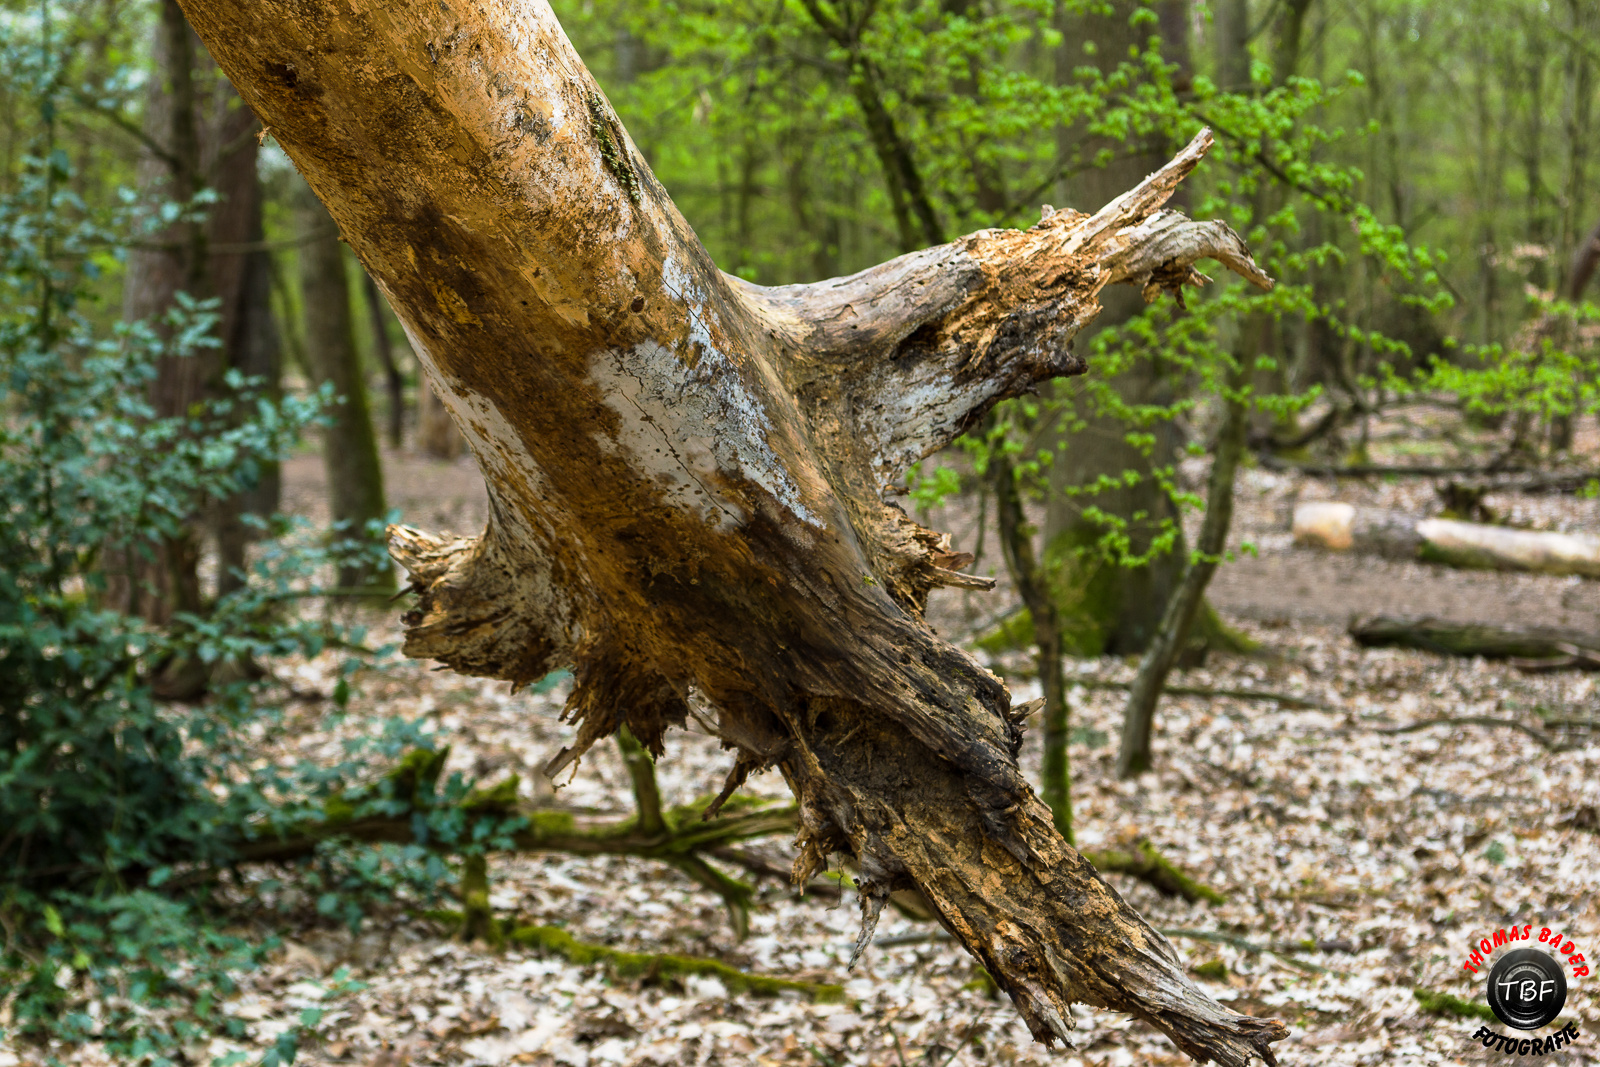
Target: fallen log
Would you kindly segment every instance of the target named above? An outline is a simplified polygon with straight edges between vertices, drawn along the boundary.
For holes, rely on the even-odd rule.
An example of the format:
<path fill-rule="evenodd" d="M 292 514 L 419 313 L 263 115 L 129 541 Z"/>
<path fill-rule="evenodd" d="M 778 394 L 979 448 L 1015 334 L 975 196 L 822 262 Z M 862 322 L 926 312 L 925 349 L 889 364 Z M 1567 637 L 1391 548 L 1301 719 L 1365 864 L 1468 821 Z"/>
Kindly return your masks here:
<path fill-rule="evenodd" d="M 1352 638 L 1363 647 L 1406 647 L 1448 655 L 1512 660 L 1519 668 L 1534 669 L 1583 665 L 1589 661 L 1600 667 L 1600 634 L 1550 627 L 1452 621 L 1423 616 L 1378 615 L 1354 619 L 1347 629 Z"/>
<path fill-rule="evenodd" d="M 1422 518 L 1400 511 L 1358 507 L 1339 502 L 1310 502 L 1297 505 L 1292 522 L 1295 544 L 1335 551 L 1351 551 L 1398 559 L 1415 559 L 1466 568 L 1600 577 L 1600 538 L 1584 535 L 1533 531 L 1440 518 Z"/>

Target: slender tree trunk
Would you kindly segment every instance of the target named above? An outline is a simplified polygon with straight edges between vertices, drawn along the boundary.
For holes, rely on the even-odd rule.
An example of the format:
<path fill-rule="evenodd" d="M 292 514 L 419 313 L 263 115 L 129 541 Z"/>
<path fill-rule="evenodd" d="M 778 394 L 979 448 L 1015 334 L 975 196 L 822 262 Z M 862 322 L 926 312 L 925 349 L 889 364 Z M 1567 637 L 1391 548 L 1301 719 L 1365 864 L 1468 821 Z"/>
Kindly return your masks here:
<path fill-rule="evenodd" d="M 323 452 L 332 521 L 345 537 L 363 540 L 368 523 L 382 521 L 386 514 L 383 474 L 354 336 L 347 271 L 341 241 L 325 209 L 308 188 L 302 187 L 297 195 L 296 208 L 300 238 L 300 276 L 308 362 L 317 386 L 331 385 L 337 404 L 328 414 L 331 421 L 325 432 Z M 392 569 L 383 565 L 348 564 L 340 567 L 337 584 L 344 589 L 393 589 Z"/>
<path fill-rule="evenodd" d="M 576 741 L 547 767 L 555 774 L 622 726 L 657 756 L 667 727 L 685 722 L 690 687 L 713 709 L 710 723 L 736 753 L 726 789 L 775 764 L 799 800 L 801 830 L 795 876 L 804 881 L 840 849 L 857 860 L 866 941 L 890 892 L 914 887 L 1007 993 L 1039 1040 L 1068 1041 L 1075 999 L 1147 1018 L 1190 1055 L 1242 1067 L 1287 1033 L 1282 1024 L 1235 1015 L 1193 985 L 1173 949 L 1064 842 L 1016 764 L 1020 736 L 1004 685 L 921 620 L 929 589 L 974 581 L 952 571 L 948 542 L 884 501 L 910 463 L 944 445 L 1001 399 L 1083 366 L 1067 349 L 1106 286 L 1125 279 L 1154 292 L 1194 279 L 1192 260 L 1210 255 L 1268 285 L 1230 229 L 1159 210 L 1205 149 L 1208 136 L 1096 216 L 1064 212 L 1028 231 L 989 230 L 819 284 L 762 289 L 719 272 L 640 157 L 543 2 L 397 7 L 315 0 L 288 7 L 233 0 L 185 0 L 204 38 L 331 212 L 402 320 L 424 370 L 471 443 L 492 500 L 482 537 L 443 540 L 397 526 L 390 539 L 419 596 L 407 619 L 406 652 L 473 674 L 525 683 L 571 664 Z"/>
<path fill-rule="evenodd" d="M 186 206 L 203 187 L 215 190 L 218 197 L 203 219 L 181 218 L 131 255 L 124 294 L 124 317 L 160 321 L 181 291 L 199 299 L 218 298 L 218 348 L 159 359 L 149 398 L 159 418 L 180 416 L 215 394 L 224 367 L 266 380 L 269 391 L 276 386 L 276 341 L 270 314 L 269 264 L 262 249 L 261 192 L 256 170 L 258 121 L 211 64 L 174 1 L 160 4 L 155 69 L 144 125 L 151 144 L 140 164 L 140 180 L 149 193 Z M 257 483 L 232 499 L 219 502 L 205 523 L 198 514 L 187 530 L 158 544 L 107 547 L 110 603 L 155 625 L 169 626 L 177 615 L 202 613 L 206 604 L 198 573 L 203 525 L 215 529 L 219 556 L 218 594 L 225 594 L 239 585 L 251 532 L 241 516 L 272 513 L 277 507 L 277 470 L 271 465 L 262 468 Z M 155 682 L 165 696 L 192 697 L 205 687 L 207 671 L 198 661 L 168 663 Z"/>
<path fill-rule="evenodd" d="M 1036 666 L 1042 693 L 1042 743 L 1041 798 L 1053 811 L 1054 825 L 1069 844 L 1074 844 L 1068 739 L 1069 725 L 1060 624 L 1052 588 L 1034 550 L 1034 530 L 1025 515 L 1015 469 L 1003 452 L 990 457 L 990 473 L 995 495 L 999 538 L 1007 569 L 1031 617 L 1036 646 Z"/>
<path fill-rule="evenodd" d="M 210 285 L 220 300 L 221 362 L 248 377 L 260 380 L 268 397 L 278 397 L 281 368 L 277 333 L 271 310 L 271 255 L 264 247 L 263 194 L 257 170 L 259 123 L 225 79 L 216 78 L 207 124 L 207 175 L 219 197 L 208 218 Z M 242 585 L 247 546 L 256 535 L 245 516 L 268 517 L 278 510 L 280 487 L 278 464 L 264 464 L 254 484 L 218 506 L 215 526 L 219 553 L 218 595 L 229 593 Z"/>
<path fill-rule="evenodd" d="M 1559 283 L 1558 291 L 1566 296 L 1575 290 L 1565 268 L 1583 241 L 1584 207 L 1588 185 L 1587 168 L 1593 116 L 1593 42 L 1600 20 L 1595 17 L 1593 0 L 1568 0 L 1568 45 L 1564 76 L 1564 98 L 1562 110 L 1566 164 L 1560 207 L 1560 228 L 1556 251 Z M 1573 381 L 1565 398 L 1575 410 L 1558 413 L 1551 418 L 1550 445 L 1552 452 L 1567 452 L 1572 447 L 1584 383 L 1581 377 Z M 1556 342 L 1567 349 L 1579 341 L 1569 323 L 1563 323 Z"/>
<path fill-rule="evenodd" d="M 876 3 L 842 7 L 837 17 L 822 6 L 819 0 L 801 0 L 813 23 L 846 52 L 849 69 L 849 87 L 861 110 L 870 141 L 884 175 L 903 251 L 909 251 L 923 244 L 938 244 L 944 240 L 942 225 L 916 165 L 912 147 L 903 135 L 884 101 L 878 68 L 864 47 L 861 37 L 876 10 Z"/>
<path fill-rule="evenodd" d="M 1167 678 L 1177 662 L 1189 630 L 1202 609 L 1205 590 L 1220 561 L 1231 525 L 1235 474 L 1244 446 L 1249 403 L 1241 397 L 1231 394 L 1225 398 L 1225 419 L 1218 439 L 1208 487 L 1207 507 L 1198 540 L 1197 557 L 1190 562 L 1179 587 L 1167 603 L 1158 631 L 1143 656 L 1126 705 L 1118 763 L 1118 777 L 1130 778 L 1152 768 L 1152 736 L 1155 708 Z M 1243 364 L 1229 385 L 1235 392 L 1244 386 L 1248 364 Z"/>
<path fill-rule="evenodd" d="M 202 183 L 196 69 L 198 48 L 176 0 L 164 0 L 159 6 L 152 78 L 143 128 L 157 149 L 147 149 L 139 163 L 140 185 L 151 195 L 187 206 Z M 106 556 L 109 604 L 154 625 L 167 627 L 178 613 L 200 613 L 204 605 L 198 571 L 200 548 L 195 529 L 146 545 L 110 546 Z M 179 291 L 204 299 L 206 228 L 187 216 L 158 233 L 147 248 L 131 253 L 123 297 L 124 320 L 157 320 L 170 309 Z M 158 418 L 179 415 L 204 398 L 217 365 L 213 352 L 203 349 L 194 356 L 161 358 L 148 396 Z M 168 677 L 161 688 L 175 696 L 190 695 L 204 684 L 189 664 L 182 672 L 185 678 Z"/>
<path fill-rule="evenodd" d="M 369 314 L 374 341 L 374 352 L 385 376 L 388 403 L 387 416 L 387 435 L 391 449 L 398 450 L 402 447 L 404 411 L 404 381 L 396 360 L 388 329 L 383 298 L 370 276 L 363 274 L 363 295 Z"/>
<path fill-rule="evenodd" d="M 1214 22 L 1219 88 L 1227 92 L 1246 93 L 1251 87 L 1251 58 L 1249 52 L 1250 28 L 1250 0 L 1218 0 L 1214 7 Z"/>

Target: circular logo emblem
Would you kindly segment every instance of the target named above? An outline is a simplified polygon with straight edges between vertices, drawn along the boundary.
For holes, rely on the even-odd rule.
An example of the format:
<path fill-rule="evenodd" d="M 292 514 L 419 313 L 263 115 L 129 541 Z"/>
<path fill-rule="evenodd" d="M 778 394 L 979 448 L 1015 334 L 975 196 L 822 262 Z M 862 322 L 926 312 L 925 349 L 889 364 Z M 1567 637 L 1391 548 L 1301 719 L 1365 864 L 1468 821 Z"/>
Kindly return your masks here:
<path fill-rule="evenodd" d="M 1496 1017 L 1506 1025 L 1521 1030 L 1534 1030 L 1553 1021 L 1565 1005 L 1567 988 L 1563 969 L 1556 959 L 1538 949 L 1522 948 L 1509 952 L 1494 964 L 1488 976 L 1486 1001 Z"/>

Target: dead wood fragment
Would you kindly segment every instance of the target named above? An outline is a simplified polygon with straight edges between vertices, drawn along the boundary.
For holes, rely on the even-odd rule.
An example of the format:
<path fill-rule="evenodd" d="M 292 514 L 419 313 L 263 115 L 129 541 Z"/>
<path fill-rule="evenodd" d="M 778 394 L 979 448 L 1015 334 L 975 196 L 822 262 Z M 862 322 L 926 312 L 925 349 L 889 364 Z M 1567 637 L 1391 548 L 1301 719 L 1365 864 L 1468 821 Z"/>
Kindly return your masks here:
<path fill-rule="evenodd" d="M 1259 945 L 1234 935 L 1218 932 L 1187 929 L 1163 929 L 1166 936 L 1228 945 L 1254 955 L 1269 954 L 1298 969 L 1315 973 L 1342 974 L 1338 971 L 1305 961 L 1278 947 Z"/>
<path fill-rule="evenodd" d="M 1162 692 L 1170 695 L 1233 699 L 1248 701 L 1272 702 L 1293 710 L 1337 711 L 1334 706 L 1316 699 L 1277 691 L 1248 688 L 1213 687 L 1176 685 L 1167 685 Z M 1081 687 L 1090 690 L 1128 691 L 1133 683 L 1112 680 L 1073 678 L 1068 683 L 1068 688 Z"/>
<path fill-rule="evenodd" d="M 1227 897 L 1217 890 L 1200 882 L 1175 865 L 1163 855 L 1149 841 L 1141 841 L 1132 853 L 1119 850 L 1086 850 L 1082 853 L 1099 871 L 1125 874 L 1146 882 L 1164 895 L 1179 897 L 1190 903 L 1202 901 L 1218 905 L 1226 903 Z"/>
<path fill-rule="evenodd" d="M 1354 477 L 1393 476 L 1416 477 L 1493 476 L 1528 473 L 1532 468 L 1514 465 L 1424 465 L 1388 464 L 1337 464 L 1295 461 L 1265 452 L 1259 458 L 1262 466 L 1272 470 L 1292 472 L 1321 477 Z"/>
<path fill-rule="evenodd" d="M 1271 955 L 1296 968 L 1308 972 L 1341 975 L 1345 973 L 1303 960 L 1292 954 L 1293 949 L 1256 944 L 1238 936 L 1219 932 L 1184 929 L 1162 929 L 1160 933 L 1170 938 L 1196 940 L 1228 945 L 1253 955 Z M 951 941 L 951 936 L 942 930 L 934 932 L 899 935 L 877 941 L 879 947 L 888 948 Z"/>

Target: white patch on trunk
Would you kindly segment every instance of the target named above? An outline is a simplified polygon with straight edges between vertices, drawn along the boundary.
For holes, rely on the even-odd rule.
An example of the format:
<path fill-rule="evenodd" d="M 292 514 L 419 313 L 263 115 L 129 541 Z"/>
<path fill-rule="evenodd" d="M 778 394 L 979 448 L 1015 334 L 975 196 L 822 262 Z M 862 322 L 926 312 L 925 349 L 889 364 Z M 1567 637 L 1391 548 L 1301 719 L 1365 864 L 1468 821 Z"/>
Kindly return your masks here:
<path fill-rule="evenodd" d="M 868 384 L 864 394 L 882 399 L 881 407 L 858 413 L 858 427 L 871 446 L 880 492 L 899 479 L 909 467 L 921 459 L 929 441 L 942 440 L 955 426 L 964 414 L 985 401 L 996 389 L 994 382 L 976 377 L 958 387 L 953 374 L 942 372 L 923 380 L 907 380 L 883 374 Z"/>
<path fill-rule="evenodd" d="M 690 277 L 669 258 L 663 268 L 663 285 L 685 305 L 691 324 L 685 351 L 676 352 L 653 341 L 603 354 L 592 364 L 591 377 L 623 424 L 615 444 L 630 451 L 636 468 L 652 477 L 676 507 L 723 529 L 737 528 L 751 518 L 746 502 L 723 486 L 728 475 L 758 486 L 792 515 L 819 529 L 825 524 L 803 503 L 799 488 L 766 439 L 773 427 L 759 400 L 746 387 L 734 362 L 716 347 L 705 323 L 705 301 Z"/>

